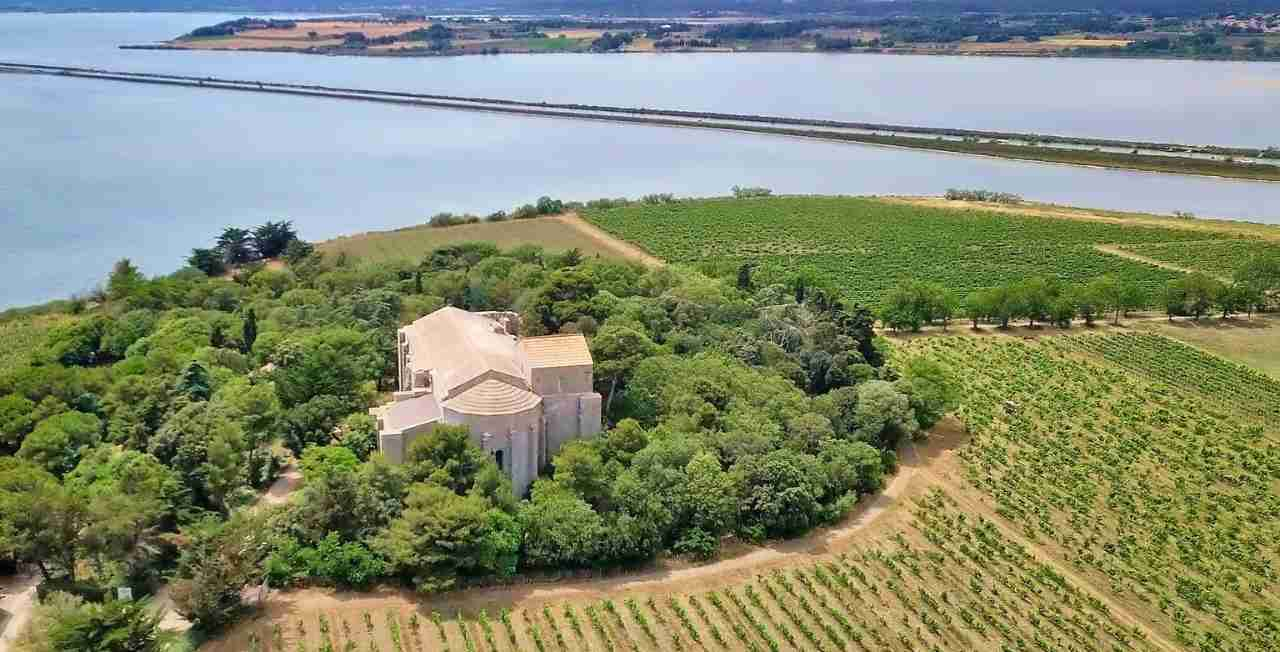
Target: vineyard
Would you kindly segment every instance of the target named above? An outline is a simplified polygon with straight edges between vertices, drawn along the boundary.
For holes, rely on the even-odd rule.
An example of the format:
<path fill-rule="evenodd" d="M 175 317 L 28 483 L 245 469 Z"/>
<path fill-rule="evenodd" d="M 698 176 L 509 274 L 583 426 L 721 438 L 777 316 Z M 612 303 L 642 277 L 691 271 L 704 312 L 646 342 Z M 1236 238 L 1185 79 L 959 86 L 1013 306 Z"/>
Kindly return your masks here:
<path fill-rule="evenodd" d="M 758 278 L 767 281 L 782 280 L 802 271 L 833 284 L 859 301 L 873 301 L 901 278 L 912 277 L 938 282 L 960 293 L 1038 275 L 1076 282 L 1107 274 L 1134 281 L 1153 291 L 1178 273 L 1094 250 L 1094 244 L 1136 245 L 1217 239 L 1216 234 L 1199 231 L 1012 214 L 1005 212 L 943 209 L 861 198 L 805 196 L 737 200 L 727 199 L 687 200 L 664 204 L 641 204 L 586 212 L 587 220 L 671 262 L 696 264 L 727 272 L 746 262 L 756 262 Z"/>
<path fill-rule="evenodd" d="M 1280 548 L 1280 443 L 1262 419 L 1243 418 L 1203 396 L 1241 390 L 1258 376 L 1231 363 L 1209 364 L 1206 356 L 1180 344 L 1159 345 L 1157 336 L 1107 336 L 1049 338 L 1033 343 L 1010 339 L 949 338 L 920 340 L 900 356 L 926 354 L 951 366 L 963 379 L 965 400 L 960 414 L 974 437 L 962 452 L 967 480 L 995 501 L 997 514 L 1015 525 L 1028 540 L 1047 549 L 1117 597 L 1135 604 L 1179 644 L 1203 650 L 1280 649 L 1280 602 L 1276 597 Z M 1238 400 L 1257 400 L 1250 391 Z M 1148 378 L 1169 378 L 1174 385 Z M 1122 368 L 1102 361 L 1120 361 Z"/>
<path fill-rule="evenodd" d="M 932 650 L 1280 650 L 1280 574 L 1280 433 L 1264 408 L 1280 405 L 1275 380 L 1154 334 L 1084 334 L 1041 339 L 932 337 L 897 344 L 893 357 L 927 356 L 951 368 L 964 387 L 958 411 L 971 439 L 902 503 L 907 513 L 866 535 L 854 536 L 810 560 L 677 588 L 674 592 L 606 590 L 595 598 L 545 602 L 509 598 L 460 612 L 445 608 L 449 595 L 425 605 L 406 598 L 373 607 L 337 602 L 330 609 L 286 609 L 283 617 L 250 623 L 206 649 L 305 652 L 641 651 Z"/>
<path fill-rule="evenodd" d="M 1269 240 L 1216 240 L 1196 242 L 1178 242 L 1147 244 L 1127 244 L 1119 248 L 1148 258 L 1181 267 L 1200 271 L 1226 278 L 1230 278 L 1238 265 L 1256 256 L 1266 254 L 1280 254 L 1280 242 Z"/>
<path fill-rule="evenodd" d="M 936 490 L 914 504 L 914 527 L 819 563 L 759 574 L 750 582 L 689 594 L 624 596 L 596 601 L 555 603 L 515 610 L 446 616 L 402 607 L 379 611 L 329 611 L 258 625 L 217 649 L 244 649 L 253 652 L 390 652 L 531 650 L 536 652 L 671 650 L 679 652 L 814 650 L 1067 650 L 1153 650 L 1142 631 L 1117 619 L 1098 597 L 1079 587 L 1003 535 L 991 521 L 964 515 L 947 495 Z"/>
<path fill-rule="evenodd" d="M 1197 393 L 1203 398 L 1245 415 L 1261 418 L 1270 425 L 1280 426 L 1280 381 L 1242 365 L 1208 353 L 1172 339 L 1153 334 L 1117 334 L 1103 337 L 1081 336 L 1062 339 L 1059 343 L 1071 348 L 1094 353 L 1141 376 Z"/>

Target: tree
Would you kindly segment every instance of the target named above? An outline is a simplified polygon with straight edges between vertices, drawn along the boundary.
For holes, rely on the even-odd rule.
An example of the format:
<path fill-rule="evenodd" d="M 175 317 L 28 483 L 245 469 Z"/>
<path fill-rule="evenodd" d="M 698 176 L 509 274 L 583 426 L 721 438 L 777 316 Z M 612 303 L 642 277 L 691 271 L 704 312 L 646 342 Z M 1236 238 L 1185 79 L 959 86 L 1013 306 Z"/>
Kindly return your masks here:
<path fill-rule="evenodd" d="M 643 359 L 654 355 L 656 346 L 645 333 L 625 325 L 618 325 L 606 322 L 605 326 L 599 330 L 590 342 L 590 350 L 595 363 L 594 378 L 598 388 L 607 396 L 604 413 L 608 417 L 615 394 L 621 386 L 625 388 L 625 383 L 636 366 Z"/>
<path fill-rule="evenodd" d="M 163 463 L 174 469 L 190 491 L 196 505 L 226 513 L 236 504 L 250 497 L 245 490 L 248 484 L 244 433 L 239 423 L 230 417 L 225 407 L 206 401 L 188 402 L 176 411 L 150 440 L 147 450 Z"/>
<path fill-rule="evenodd" d="M 419 436 L 410 446 L 405 460 L 410 469 L 411 476 L 418 481 L 428 481 L 449 489 L 460 495 L 469 492 L 482 468 L 495 462 L 471 441 L 470 427 L 463 425 L 437 424 L 430 432 Z"/>
<path fill-rule="evenodd" d="M 365 541 L 401 514 L 409 484 L 408 475 L 402 465 L 392 464 L 381 458 L 375 458 L 357 468 L 335 468 L 333 472 L 315 475 L 307 481 L 292 509 L 299 538 L 305 541 L 316 542 L 335 531 L 343 541 Z"/>
<path fill-rule="evenodd" d="M 0 453 L 11 454 L 18 450 L 26 436 L 31 433 L 35 426 L 35 422 L 30 415 L 37 408 L 35 403 L 24 397 L 16 394 L 0 396 Z"/>
<path fill-rule="evenodd" d="M 147 602 L 110 600 L 102 603 L 86 603 L 80 598 L 54 591 L 36 607 L 31 619 L 15 644 L 15 652 L 63 652 L 72 650 L 102 652 L 159 652 L 164 649 L 162 631 L 160 627 L 161 613 L 151 608 Z"/>
<path fill-rule="evenodd" d="M 834 428 L 830 419 L 823 415 L 812 413 L 805 413 L 791 419 L 787 424 L 788 443 L 797 450 L 815 455 L 820 449 L 825 441 L 835 436 Z"/>
<path fill-rule="evenodd" d="M 1016 313 L 1027 318 L 1029 327 L 1034 327 L 1037 321 L 1046 321 L 1055 295 L 1055 290 L 1046 279 L 1039 277 L 1033 277 L 1020 282 L 1014 291 L 1016 296 L 1015 300 L 1018 306 Z"/>
<path fill-rule="evenodd" d="M 290 267 L 296 267 L 315 254 L 315 247 L 310 243 L 297 239 L 292 239 L 286 246 L 282 254 L 285 261 Z"/>
<path fill-rule="evenodd" d="M 752 262 L 746 262 L 739 266 L 737 277 L 737 288 L 742 291 L 747 292 L 753 291 L 754 286 L 752 277 L 756 264 Z"/>
<path fill-rule="evenodd" d="M 826 481 L 825 496 L 827 500 L 836 500 L 851 494 L 869 494 L 880 490 L 883 486 L 884 470 L 883 457 L 880 452 L 865 442 L 853 441 L 831 440 L 823 447 L 819 458 L 823 464 Z"/>
<path fill-rule="evenodd" d="M 1174 316 L 1185 314 L 1187 299 L 1186 287 L 1182 279 L 1170 279 L 1162 289 L 1160 297 L 1161 302 L 1164 306 L 1167 317 L 1171 322 Z"/>
<path fill-rule="evenodd" d="M 1280 293 L 1280 253 L 1255 255 L 1244 262 L 1236 271 L 1233 279 L 1235 283 L 1247 287 L 1253 296 L 1261 297 L 1257 303 L 1261 306 L 1265 306 L 1273 295 Z"/>
<path fill-rule="evenodd" d="M 129 258 L 123 258 L 115 264 L 108 280 L 107 289 L 108 298 L 114 301 L 119 301 L 127 298 L 146 280 Z"/>
<path fill-rule="evenodd" d="M 494 575 L 505 577 L 514 573 L 521 539 L 519 525 L 513 517 L 493 507 L 482 496 L 460 496 L 447 488 L 431 483 L 420 483 L 412 487 L 407 498 L 404 513 L 375 539 L 375 547 L 385 555 L 394 571 L 410 579 L 421 591 L 437 591 L 453 587 L 459 577 L 466 575 Z"/>
<path fill-rule="evenodd" d="M 546 283 L 534 293 L 529 303 L 529 312 L 537 319 L 525 321 L 531 325 L 540 324 L 545 333 L 558 333 L 563 324 L 576 320 L 581 316 L 591 314 L 592 308 L 590 299 L 596 295 L 594 279 L 585 271 L 576 267 L 557 270 L 549 275 Z"/>
<path fill-rule="evenodd" d="M 99 443 L 102 429 L 102 421 L 94 415 L 73 411 L 55 415 L 41 421 L 25 439 L 18 451 L 18 457 L 31 461 L 60 477 L 74 468 L 85 451 Z"/>
<path fill-rule="evenodd" d="M 254 250 L 250 232 L 246 229 L 231 227 L 226 227 L 217 239 L 217 250 L 221 253 L 223 261 L 229 265 L 241 265 L 254 260 Z"/>
<path fill-rule="evenodd" d="M 858 400 L 854 416 L 857 438 L 872 444 L 882 450 L 893 450 L 902 436 L 914 434 L 919 428 L 909 397 L 902 393 L 889 382 L 881 380 L 872 380 L 858 386 L 857 391 Z"/>
<path fill-rule="evenodd" d="M 721 536 L 733 530 L 736 525 L 738 506 L 737 486 L 730 474 L 722 469 L 718 458 L 710 452 L 701 452 L 693 457 L 684 468 L 687 483 L 682 497 L 682 505 L 688 527 L 710 535 L 718 543 Z"/>
<path fill-rule="evenodd" d="M 1050 303 L 1048 315 L 1054 324 L 1060 328 L 1070 328 L 1071 324 L 1077 313 L 1078 307 L 1078 298 L 1075 289 L 1069 289 L 1060 292 Z"/>
<path fill-rule="evenodd" d="M 1185 297 L 1185 309 L 1198 320 L 1216 303 L 1224 287 L 1220 281 L 1201 272 L 1194 272 L 1182 278 L 1182 286 Z"/>
<path fill-rule="evenodd" d="M 241 591 L 246 585 L 257 584 L 262 577 L 261 564 L 269 550 L 272 529 L 266 525 L 271 515 L 269 510 L 257 511 L 242 510 L 233 513 L 226 522 L 211 516 L 186 527 L 178 537 L 180 555 L 174 577 L 170 584 L 171 594 L 177 612 L 205 631 L 213 631 L 232 622 L 241 608 Z"/>
<path fill-rule="evenodd" d="M 332 443 L 335 432 L 342 419 L 351 413 L 355 406 L 349 401 L 333 395 L 321 395 L 286 410 L 283 414 L 280 421 L 284 443 L 295 456 L 301 456 L 306 448 L 311 445 L 324 446 Z"/>
<path fill-rule="evenodd" d="M 139 340 L 148 335 L 154 330 L 158 320 L 155 311 L 143 309 L 130 311 L 111 320 L 107 324 L 102 337 L 99 354 L 104 357 L 119 360 L 125 357 L 130 346 Z"/>
<path fill-rule="evenodd" d="M 212 393 L 208 369 L 200 362 L 193 360 L 183 369 L 174 387 L 174 392 L 194 401 L 207 401 Z"/>
<path fill-rule="evenodd" d="M 739 495 L 739 526 L 750 540 L 770 536 L 786 536 L 805 531 L 817 524 L 821 498 L 824 493 L 826 480 L 819 462 L 814 456 L 785 449 L 779 449 L 762 455 L 745 457 L 737 462 L 730 471 Z"/>
<path fill-rule="evenodd" d="M 603 521 L 587 502 L 552 481 L 540 480 L 534 483 L 531 500 L 522 504 L 517 518 L 524 532 L 523 557 L 524 563 L 532 567 L 557 568 L 591 565 L 603 561 L 596 556 L 605 533 Z"/>
<path fill-rule="evenodd" d="M 1252 288 L 1245 284 L 1232 282 L 1228 284 L 1220 284 L 1217 293 L 1216 302 L 1222 313 L 1222 318 L 1226 319 L 1235 313 L 1247 310 L 1259 301 L 1260 296 L 1255 293 Z"/>
<path fill-rule="evenodd" d="M 953 294 L 939 284 L 915 280 L 907 280 L 900 283 L 887 293 L 882 305 L 881 314 L 882 320 L 893 329 L 897 330 L 905 328 L 917 333 L 923 325 L 941 321 L 946 327 L 955 311 L 957 301 Z"/>
<path fill-rule="evenodd" d="M 1146 292 L 1131 280 L 1123 280 L 1111 275 L 1104 275 L 1091 281 L 1086 288 L 1087 295 L 1100 312 L 1107 311 L 1114 313 L 1113 323 L 1118 325 L 1122 316 L 1134 309 L 1143 307 L 1147 302 Z"/>
<path fill-rule="evenodd" d="M 276 222 L 268 221 L 253 230 L 252 235 L 253 248 L 261 258 L 276 258 L 283 254 L 290 243 L 298 238 L 291 221 L 284 221 Z"/>
<path fill-rule="evenodd" d="M 251 306 L 246 312 L 242 328 L 242 352 L 247 354 L 251 352 L 258 335 L 258 328 L 256 312 Z"/>
<path fill-rule="evenodd" d="M 203 272 L 208 276 L 214 277 L 223 275 L 226 270 L 225 260 L 220 252 L 216 249 L 200 248 L 193 248 L 191 254 L 187 259 L 187 264 L 191 267 L 199 270 Z"/>
<path fill-rule="evenodd" d="M 123 584 L 146 583 L 155 579 L 155 562 L 162 553 L 161 534 L 173 528 L 180 515 L 189 511 L 191 498 L 176 473 L 148 454 L 132 450 L 122 450 L 112 446 L 99 446 L 86 456 L 66 478 L 66 490 L 87 503 L 87 524 L 80 532 L 78 545 L 92 564 L 95 577 L 103 584 Z"/>
<path fill-rule="evenodd" d="M 565 443 L 554 459 L 553 463 L 555 470 L 553 477 L 557 484 L 573 492 L 598 508 L 604 504 L 609 494 L 610 476 L 601 457 L 598 446 L 592 441 L 576 440 Z"/>
<path fill-rule="evenodd" d="M 996 310 L 994 293 L 990 290 L 979 290 L 969 294 L 966 299 L 964 308 L 966 316 L 970 319 L 973 330 L 978 330 L 980 321 L 991 318 Z"/>
<path fill-rule="evenodd" d="M 1096 295 L 1090 284 L 1075 286 L 1069 293 L 1079 317 L 1085 321 L 1086 326 L 1092 327 L 1097 316 L 1103 309 L 1105 299 Z"/>
<path fill-rule="evenodd" d="M 299 464 L 303 476 L 308 482 L 317 481 L 323 476 L 339 473 L 353 472 L 360 466 L 360 461 L 350 449 L 340 446 L 328 445 L 330 446 L 312 446 L 305 449 Z"/>
<path fill-rule="evenodd" d="M 895 384 L 895 388 L 907 396 L 912 413 L 920 429 L 929 429 L 959 402 L 959 386 L 948 369 L 936 361 L 926 357 L 916 357 L 909 360 L 900 371 L 901 377 Z"/>
<path fill-rule="evenodd" d="M 1016 287 L 1011 284 L 1001 285 L 986 290 L 980 298 L 983 302 L 979 305 L 986 310 L 986 317 L 999 323 L 1000 329 L 1007 329 L 1011 320 L 1015 317 L 1020 315 L 1020 298 Z"/>
<path fill-rule="evenodd" d="M 361 462 L 368 460 L 373 453 L 379 448 L 377 422 L 373 415 L 357 413 L 348 416 L 342 423 L 339 444 L 351 450 Z"/>
<path fill-rule="evenodd" d="M 564 211 L 562 200 L 553 199 L 547 196 L 542 196 L 537 200 L 536 205 L 537 212 L 542 215 L 557 214 Z"/>
<path fill-rule="evenodd" d="M 55 570 L 74 580 L 77 569 L 77 548 L 82 530 L 88 521 L 88 512 L 83 500 L 67 491 L 52 474 L 35 464 L 15 457 L 0 457 L 0 552 L 12 557 L 18 561 L 37 564 L 45 578 L 56 576 Z"/>

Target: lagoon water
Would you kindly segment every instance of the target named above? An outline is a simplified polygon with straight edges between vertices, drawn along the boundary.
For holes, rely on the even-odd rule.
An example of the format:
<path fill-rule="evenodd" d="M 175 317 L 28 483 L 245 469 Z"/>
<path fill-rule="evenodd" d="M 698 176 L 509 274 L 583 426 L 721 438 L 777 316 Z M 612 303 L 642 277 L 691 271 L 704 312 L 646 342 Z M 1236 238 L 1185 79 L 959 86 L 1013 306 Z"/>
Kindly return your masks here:
<path fill-rule="evenodd" d="M 724 194 L 732 184 L 763 185 L 788 193 L 939 194 L 949 187 L 978 187 L 1018 193 L 1032 199 L 1105 208 L 1173 212 L 1280 223 L 1280 184 L 1082 168 L 744 134 L 487 114 L 21 75 L 0 75 L 0 259 L 7 263 L 0 307 L 37 302 L 88 289 L 104 277 L 114 259 L 129 255 L 150 274 L 173 270 L 192 246 L 204 246 L 222 226 L 292 218 L 307 239 L 420 223 L 438 210 L 488 212 L 548 195 L 575 199 L 667 192 L 683 195 Z M 528 55 L 416 59 L 384 59 L 273 54 L 117 50 L 116 44 L 154 42 L 230 16 L 204 14 L 0 14 L 0 60 L 527 99 L 795 115 L 897 123 L 1253 146 L 1280 145 L 1280 64 L 784 54 L 738 55 Z"/>

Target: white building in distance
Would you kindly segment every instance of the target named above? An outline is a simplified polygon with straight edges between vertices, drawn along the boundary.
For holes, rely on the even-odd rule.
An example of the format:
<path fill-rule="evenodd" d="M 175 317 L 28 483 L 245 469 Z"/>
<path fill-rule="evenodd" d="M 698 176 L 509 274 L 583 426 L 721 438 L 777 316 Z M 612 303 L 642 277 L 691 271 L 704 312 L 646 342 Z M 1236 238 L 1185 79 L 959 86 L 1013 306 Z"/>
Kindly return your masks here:
<path fill-rule="evenodd" d="M 567 440 L 595 435 L 601 430 L 601 395 L 593 390 L 593 361 L 583 335 L 570 334 L 520 338 L 520 317 L 514 313 L 473 313 L 448 306 L 419 319 L 398 331 L 399 389 L 393 403 L 372 410 L 378 421 L 380 451 L 392 462 L 402 463 L 415 438 L 431 431 L 437 423 L 469 425 L 474 443 L 487 452 L 510 478 L 517 496 L 524 494 L 543 467 Z"/>

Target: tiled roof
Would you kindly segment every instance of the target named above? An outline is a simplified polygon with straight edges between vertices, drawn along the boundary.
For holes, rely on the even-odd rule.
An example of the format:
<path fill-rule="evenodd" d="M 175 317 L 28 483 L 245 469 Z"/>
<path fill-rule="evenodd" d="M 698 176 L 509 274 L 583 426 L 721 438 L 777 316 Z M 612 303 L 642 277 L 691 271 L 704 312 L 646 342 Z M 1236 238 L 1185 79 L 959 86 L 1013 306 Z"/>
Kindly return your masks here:
<path fill-rule="evenodd" d="M 427 395 L 396 402 L 388 405 L 382 410 L 383 432 L 401 432 L 407 428 L 435 421 L 439 419 L 442 413 L 434 395 Z"/>
<path fill-rule="evenodd" d="M 415 370 L 432 369 L 435 395 L 447 398 L 459 387 L 489 372 L 496 372 L 510 378 L 512 382 L 527 384 L 529 376 L 515 336 L 507 334 L 498 322 L 485 316 L 450 307 L 445 307 L 415 321 L 406 331 L 410 341 L 411 359 L 408 366 Z"/>
<path fill-rule="evenodd" d="M 593 361 L 585 337 L 580 334 L 562 334 L 520 339 L 519 346 L 526 356 L 528 368 L 534 368 L 592 365 Z"/>
<path fill-rule="evenodd" d="M 490 415 L 513 414 L 525 411 L 539 404 L 542 398 L 528 391 L 499 380 L 489 379 L 468 388 L 444 402 L 444 407 L 457 412 L 474 415 Z"/>

